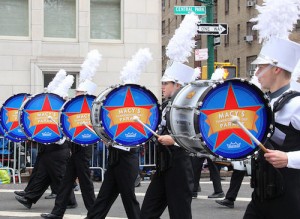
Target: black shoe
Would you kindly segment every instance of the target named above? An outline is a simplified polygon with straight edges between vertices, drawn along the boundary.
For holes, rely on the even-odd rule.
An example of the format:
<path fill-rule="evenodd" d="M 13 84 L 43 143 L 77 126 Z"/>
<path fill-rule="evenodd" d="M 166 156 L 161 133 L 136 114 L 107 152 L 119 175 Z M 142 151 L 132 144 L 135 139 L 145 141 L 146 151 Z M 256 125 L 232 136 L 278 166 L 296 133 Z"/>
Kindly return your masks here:
<path fill-rule="evenodd" d="M 216 200 L 216 203 L 221 204 L 219 205 L 225 206 L 229 208 L 234 208 L 234 202 L 227 199 L 223 199 L 225 200 Z"/>
<path fill-rule="evenodd" d="M 78 204 L 76 203 L 72 205 L 68 205 L 67 204 L 66 209 L 72 209 L 77 208 Z"/>
<path fill-rule="evenodd" d="M 15 194 L 19 196 L 23 196 L 27 193 L 24 191 L 14 191 Z"/>
<path fill-rule="evenodd" d="M 44 213 L 40 215 L 42 216 L 40 217 L 45 218 L 47 218 L 50 219 L 48 218 L 53 219 L 61 219 L 64 217 L 53 214 L 49 213 Z"/>
<path fill-rule="evenodd" d="M 214 193 L 208 196 L 208 198 L 224 198 L 225 196 L 224 192 L 219 192 L 221 193 Z"/>
<path fill-rule="evenodd" d="M 45 199 L 55 199 L 57 195 L 52 193 L 50 195 L 46 196 L 45 195 Z"/>
<path fill-rule="evenodd" d="M 194 199 L 196 199 L 198 195 L 198 192 L 193 192 L 192 197 Z"/>
<path fill-rule="evenodd" d="M 25 206 L 26 208 L 31 209 L 32 203 L 32 202 L 24 197 L 20 196 L 15 196 L 16 200 Z"/>

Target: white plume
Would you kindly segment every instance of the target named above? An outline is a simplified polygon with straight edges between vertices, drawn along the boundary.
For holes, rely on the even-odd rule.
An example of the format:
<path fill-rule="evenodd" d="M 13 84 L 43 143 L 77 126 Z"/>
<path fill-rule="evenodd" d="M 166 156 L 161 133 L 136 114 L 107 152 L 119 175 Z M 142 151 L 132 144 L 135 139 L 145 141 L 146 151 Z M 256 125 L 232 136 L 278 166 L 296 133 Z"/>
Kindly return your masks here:
<path fill-rule="evenodd" d="M 62 97 L 64 98 L 68 96 L 68 92 L 72 85 L 73 85 L 74 81 L 74 76 L 72 75 L 68 75 L 58 86 L 53 92 L 53 93 L 57 94 Z"/>
<path fill-rule="evenodd" d="M 224 68 L 217 68 L 213 74 L 212 73 L 211 80 L 223 80 L 224 73 L 224 71 L 225 73 Z"/>
<path fill-rule="evenodd" d="M 193 76 L 192 77 L 192 81 L 194 81 L 200 79 L 202 78 L 200 78 L 201 74 L 201 69 L 198 67 L 197 66 L 194 70 Z"/>
<path fill-rule="evenodd" d="M 166 54 L 169 58 L 170 60 L 179 62 L 184 63 L 184 62 L 188 62 L 188 57 L 190 57 L 192 52 L 192 49 L 195 48 L 195 42 L 194 38 L 197 33 L 197 29 L 198 29 L 197 25 L 199 22 L 199 18 L 195 13 L 191 13 L 187 15 L 186 15 L 180 25 L 176 30 L 174 35 L 169 42 L 168 46 L 166 48 Z"/>
<path fill-rule="evenodd" d="M 87 56 L 85 60 L 81 66 L 80 76 L 79 79 L 79 83 L 83 82 L 87 79 L 91 81 L 96 72 L 97 67 L 98 67 L 100 62 L 102 58 L 102 55 L 97 51 L 99 50 L 91 50 L 87 55 Z"/>
<path fill-rule="evenodd" d="M 133 57 L 132 55 L 132 60 L 128 61 L 126 65 L 124 66 L 122 72 L 121 70 L 121 74 L 120 79 L 121 79 L 123 83 L 135 83 L 135 84 L 139 81 L 141 72 L 145 69 L 145 67 L 148 63 L 148 62 L 152 60 L 152 56 L 149 50 L 149 48 L 145 48 L 143 49 L 139 49 L 139 50 Z"/>
<path fill-rule="evenodd" d="M 264 0 L 264 3 L 260 6 L 256 5 L 256 9 L 257 9 L 259 13 L 257 17 L 250 20 L 252 22 L 257 22 L 257 24 L 253 26 L 253 29 L 259 31 L 259 41 L 260 43 L 265 40 L 269 40 L 270 37 L 275 36 L 281 38 L 287 39 L 289 34 L 293 30 L 294 26 L 297 22 L 300 17 L 300 0 Z"/>
<path fill-rule="evenodd" d="M 61 82 L 65 79 L 67 74 L 65 70 L 64 69 L 60 69 L 55 76 L 52 81 L 51 81 L 47 87 L 47 91 L 50 92 L 51 92 L 56 89 Z"/>

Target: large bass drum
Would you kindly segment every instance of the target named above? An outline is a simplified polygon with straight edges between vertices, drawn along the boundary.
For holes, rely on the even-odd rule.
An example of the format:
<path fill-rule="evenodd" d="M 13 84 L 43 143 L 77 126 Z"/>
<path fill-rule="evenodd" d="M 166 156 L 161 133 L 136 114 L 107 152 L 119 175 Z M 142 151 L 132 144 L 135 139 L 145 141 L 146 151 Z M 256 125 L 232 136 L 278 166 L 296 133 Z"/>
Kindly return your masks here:
<path fill-rule="evenodd" d="M 208 81 L 199 81 L 193 82 L 182 88 L 172 100 L 167 108 L 167 116 L 169 120 L 168 128 L 173 135 L 177 143 L 181 146 L 192 152 L 209 153 L 220 159 L 237 160 L 244 159 L 251 156 L 258 148 L 250 138 L 239 126 L 232 123 L 230 118 L 237 115 L 246 128 L 260 141 L 264 143 L 271 135 L 274 128 L 272 111 L 267 96 L 258 88 L 246 80 L 238 79 L 232 79 L 225 81 L 218 82 Z"/>
<path fill-rule="evenodd" d="M 132 117 L 137 116 L 146 125 L 151 129 L 155 131 L 160 123 L 161 115 L 160 106 L 157 99 L 153 93 L 137 84 L 128 84 L 124 85 L 119 85 L 113 86 L 103 91 L 95 100 L 92 107 L 92 114 L 91 116 L 93 127 L 96 132 L 106 143 L 129 147 L 136 147 L 144 144 L 153 137 L 153 134 L 146 128 L 138 122 L 134 121 Z"/>
<path fill-rule="evenodd" d="M 92 95 L 79 95 L 66 102 L 63 106 L 61 110 L 60 121 L 61 128 L 64 134 L 70 141 L 74 142 L 83 146 L 88 146 L 86 145 L 97 143 L 100 139 L 99 137 L 92 128 L 90 114 L 93 102 L 96 97 Z"/>
<path fill-rule="evenodd" d="M 14 95 L 7 99 L 4 103 L 0 111 L 1 126 L 6 134 L 10 139 L 11 140 L 15 142 L 23 141 L 27 140 L 27 137 L 23 132 L 20 126 L 20 124 L 18 120 L 18 112 L 21 106 L 27 99 L 30 95 L 31 94 L 24 93 L 20 93 L 15 95 Z"/>
<path fill-rule="evenodd" d="M 18 115 L 20 125 L 23 131 L 29 139 L 40 143 L 47 144 L 53 143 L 59 141 L 63 136 L 63 135 L 58 123 L 60 110 L 64 103 L 64 99 L 58 95 L 53 93 L 41 93 L 29 97 L 21 106 L 19 112 L 19 117 Z"/>

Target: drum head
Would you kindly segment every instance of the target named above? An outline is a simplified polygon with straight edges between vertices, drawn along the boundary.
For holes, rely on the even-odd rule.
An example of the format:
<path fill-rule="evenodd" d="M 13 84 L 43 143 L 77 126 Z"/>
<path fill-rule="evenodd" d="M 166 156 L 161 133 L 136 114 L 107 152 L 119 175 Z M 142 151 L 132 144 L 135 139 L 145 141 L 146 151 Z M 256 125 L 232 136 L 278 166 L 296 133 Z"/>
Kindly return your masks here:
<path fill-rule="evenodd" d="M 4 136 L 3 137 L 14 142 L 18 142 L 22 141 L 17 139 L 15 138 L 14 138 L 8 134 L 6 133 L 1 124 L 0 122 L 0 136 Z"/>
<path fill-rule="evenodd" d="M 18 120 L 18 112 L 22 104 L 27 98 L 30 94 L 25 93 L 21 93 L 12 96 L 5 101 L 0 111 L 1 125 L 4 130 L 4 131 L 11 139 L 9 140 L 12 140 L 16 142 L 23 141 L 27 140 L 27 136 L 23 133 Z"/>
<path fill-rule="evenodd" d="M 116 87 L 107 94 L 106 98 L 103 98 L 99 114 L 102 128 L 107 135 L 114 143 L 125 146 L 130 147 L 138 146 L 147 142 L 153 135 L 150 131 L 138 122 L 133 121 L 133 116 L 138 116 L 140 120 L 150 128 L 155 131 L 160 123 L 161 117 L 160 106 L 157 99 L 152 92 L 136 84 L 127 84 Z"/>
<path fill-rule="evenodd" d="M 32 140 L 45 144 L 53 143 L 59 141 L 63 136 L 61 131 L 58 125 L 59 112 L 64 102 L 63 98 L 55 94 L 51 93 L 41 93 L 36 95 L 29 97 L 20 110 L 19 119 L 23 132 Z"/>
<path fill-rule="evenodd" d="M 85 145 L 97 143 L 100 139 L 98 135 L 94 132 L 92 128 L 90 114 L 92 106 L 95 96 L 91 95 L 80 95 L 73 98 L 64 104 L 61 111 L 60 120 L 61 128 L 65 136 L 70 140 L 76 143 L 81 145 Z"/>
<path fill-rule="evenodd" d="M 203 96 L 200 103 L 200 112 L 199 116 L 195 117 L 194 125 L 197 133 L 200 133 L 202 142 L 209 150 L 214 155 L 221 158 L 234 159 L 242 159 L 254 153 L 258 148 L 256 144 L 251 139 L 239 126 L 231 122 L 231 116 L 238 116 L 242 124 L 263 144 L 273 131 L 273 115 L 267 98 L 260 89 L 246 81 L 238 79 L 226 80 L 224 83 L 217 83 L 216 86 L 211 86 Z"/>

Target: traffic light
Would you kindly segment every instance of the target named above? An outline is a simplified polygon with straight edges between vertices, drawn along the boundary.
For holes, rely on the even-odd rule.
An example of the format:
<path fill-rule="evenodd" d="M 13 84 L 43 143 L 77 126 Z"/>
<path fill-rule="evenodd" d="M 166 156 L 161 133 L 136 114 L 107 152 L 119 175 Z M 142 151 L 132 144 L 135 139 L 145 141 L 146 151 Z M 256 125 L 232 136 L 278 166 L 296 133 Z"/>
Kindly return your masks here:
<path fill-rule="evenodd" d="M 223 77 L 224 81 L 225 79 L 229 79 L 237 77 L 237 66 L 230 63 L 224 62 L 215 62 L 214 65 L 214 71 L 217 68 L 222 68 L 224 69 L 224 73 Z M 201 69 L 201 79 L 203 80 L 207 80 L 207 66 L 202 66 Z"/>

